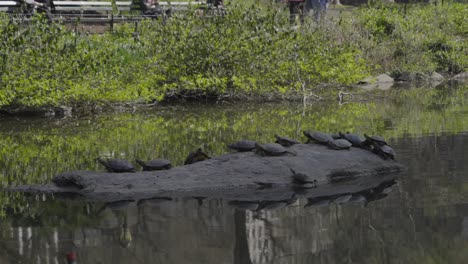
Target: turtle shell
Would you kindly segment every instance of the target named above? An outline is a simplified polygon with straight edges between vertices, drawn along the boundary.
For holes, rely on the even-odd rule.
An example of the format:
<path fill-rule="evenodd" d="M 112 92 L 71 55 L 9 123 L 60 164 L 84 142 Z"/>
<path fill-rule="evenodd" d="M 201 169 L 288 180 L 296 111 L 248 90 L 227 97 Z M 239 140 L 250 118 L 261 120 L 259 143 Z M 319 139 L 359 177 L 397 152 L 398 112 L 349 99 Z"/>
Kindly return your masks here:
<path fill-rule="evenodd" d="M 198 148 L 196 151 L 190 152 L 184 162 L 184 165 L 191 164 L 197 162 L 206 160 L 211 158 L 207 155 L 207 154 L 203 152 L 201 148 Z"/>
<path fill-rule="evenodd" d="M 339 150 L 344 149 L 350 149 L 352 145 L 348 140 L 344 139 L 335 139 L 337 140 L 330 141 L 328 144 L 329 147 L 333 149 Z"/>
<path fill-rule="evenodd" d="M 275 143 L 277 143 L 285 147 L 287 147 L 291 146 L 295 144 L 299 144 L 300 142 L 294 139 L 287 137 L 283 137 L 278 135 L 274 135 L 276 139 Z"/>
<path fill-rule="evenodd" d="M 264 155 L 271 156 L 279 156 L 288 153 L 288 152 L 284 147 L 277 143 L 269 143 L 261 145 L 262 144 L 255 143 L 256 153 L 261 155 L 264 156 Z"/>
<path fill-rule="evenodd" d="M 315 206 L 313 207 L 322 207 L 327 206 L 331 204 L 331 202 L 330 198 L 326 197 L 319 197 L 315 198 L 308 198 L 308 201 L 305 207 Z"/>
<path fill-rule="evenodd" d="M 339 132 L 340 137 L 347 140 L 354 146 L 359 147 L 363 146 L 365 139 L 356 134 L 352 134 L 348 132 L 345 134 Z"/>
<path fill-rule="evenodd" d="M 366 134 L 364 134 L 365 137 L 367 141 L 372 142 L 374 142 L 380 145 L 387 145 L 387 143 L 383 137 L 377 135 L 369 136 Z"/>
<path fill-rule="evenodd" d="M 136 172 L 135 167 L 131 163 L 126 160 L 122 159 L 111 159 L 105 160 L 98 156 L 97 161 L 100 163 L 106 168 L 108 172 L 116 173 L 131 172 Z"/>
<path fill-rule="evenodd" d="M 330 136 L 334 139 L 341 139 L 342 138 L 340 134 L 340 133 L 336 134 L 330 134 Z"/>
<path fill-rule="evenodd" d="M 285 207 L 297 201 L 297 198 L 293 197 L 293 198 L 283 200 L 273 201 L 261 201 L 256 211 L 265 210 L 273 210 Z"/>
<path fill-rule="evenodd" d="M 163 170 L 170 169 L 172 166 L 170 161 L 166 159 L 156 159 L 148 161 L 145 161 L 147 162 L 137 159 L 136 158 L 136 162 L 142 166 L 144 172 L 145 171 L 150 171 Z"/>
<path fill-rule="evenodd" d="M 377 154 L 383 158 L 384 159 L 391 158 L 389 159 L 394 159 L 396 153 L 395 152 L 390 146 L 386 145 L 379 145 L 379 144 L 374 142 L 373 145 L 373 152 Z"/>
<path fill-rule="evenodd" d="M 256 201 L 230 201 L 228 204 L 235 207 L 239 209 L 247 210 L 251 210 L 253 211 L 257 209 L 258 209 L 260 202 Z"/>
<path fill-rule="evenodd" d="M 302 185 L 303 184 L 311 183 L 316 184 L 317 181 L 315 180 L 316 179 L 312 180 L 307 175 L 303 173 L 299 173 L 295 172 L 291 167 L 290 170 L 292 172 L 293 182 L 294 183 Z"/>
<path fill-rule="evenodd" d="M 348 202 L 352 197 L 352 195 L 350 194 L 345 194 L 347 195 L 342 195 L 336 198 L 334 201 L 336 204 L 340 204 Z"/>
<path fill-rule="evenodd" d="M 329 141 L 333 141 L 334 139 L 329 134 L 321 132 L 315 131 L 304 131 L 303 133 L 308 139 L 309 140 L 305 143 L 309 143 L 311 141 L 321 144 L 328 144 Z"/>
<path fill-rule="evenodd" d="M 249 151 L 253 151 L 251 150 L 255 149 L 255 143 L 257 142 L 250 140 L 241 140 L 228 145 L 228 148 L 239 151 L 240 152 Z"/>

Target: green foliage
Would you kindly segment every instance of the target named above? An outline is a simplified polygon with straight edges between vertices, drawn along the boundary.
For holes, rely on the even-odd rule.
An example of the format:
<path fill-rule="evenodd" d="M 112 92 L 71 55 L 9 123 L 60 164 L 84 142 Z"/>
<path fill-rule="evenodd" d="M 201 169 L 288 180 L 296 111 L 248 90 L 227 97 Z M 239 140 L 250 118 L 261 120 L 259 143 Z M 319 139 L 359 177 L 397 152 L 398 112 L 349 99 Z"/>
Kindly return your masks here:
<path fill-rule="evenodd" d="M 261 95 L 270 97 L 301 94 L 313 89 L 320 83 L 351 84 L 375 71 L 408 71 L 430 72 L 435 70 L 456 73 L 467 69 L 466 37 L 468 32 L 464 19 L 467 9 L 466 5 L 455 4 L 431 6 L 376 6 L 354 11 L 352 17 L 343 16 L 337 22 L 332 18 L 318 25 L 311 19 L 307 19 L 306 24 L 298 28 L 289 26 L 287 13 L 276 5 L 263 4 L 261 7 L 243 3 L 229 5 L 225 15 L 200 14 L 200 10 L 193 10 L 184 14 L 175 14 L 170 18 L 143 21 L 137 25 L 132 23 L 118 25 L 114 33 L 94 34 L 75 33 L 64 26 L 56 23 L 49 23 L 41 16 L 34 17 L 30 24 L 22 24 L 4 17 L 0 20 L 0 107 L 11 106 L 23 106 L 36 107 L 64 104 L 79 104 L 111 102 L 164 100 L 168 95 L 183 96 L 241 97 Z"/>
<path fill-rule="evenodd" d="M 369 60 L 381 65 L 383 70 L 390 71 L 397 70 L 426 72 L 439 71 L 451 73 L 458 73 L 464 71 L 468 68 L 468 55 L 466 41 L 468 34 L 468 28 L 462 20 L 468 10 L 466 5 L 454 4 L 445 5 L 387 5 L 361 9 L 359 18 L 364 27 L 362 36 L 367 38 L 357 39 L 358 45 L 365 49 L 365 54 Z"/>
<path fill-rule="evenodd" d="M 126 24 L 119 26 L 114 34 L 92 35 L 74 33 L 61 25 L 48 23 L 43 17 L 36 17 L 30 25 L 20 25 L 3 18 L 0 28 L 4 37 L 0 43 L 3 52 L 1 79 L 0 107 L 9 105 L 38 106 L 69 104 L 142 100 L 162 100 L 168 94 L 177 94 L 222 96 L 267 95 L 295 93 L 302 84 L 310 88 L 321 82 L 352 83 L 362 77 L 366 67 L 359 51 L 352 44 L 344 43 L 337 44 L 323 32 L 310 28 L 296 30 L 289 28 L 287 19 L 282 10 L 262 11 L 249 7 L 239 5 L 230 7 L 224 16 L 200 15 L 197 9 L 182 16 L 177 14 L 168 19 L 144 21 L 138 25 Z"/>

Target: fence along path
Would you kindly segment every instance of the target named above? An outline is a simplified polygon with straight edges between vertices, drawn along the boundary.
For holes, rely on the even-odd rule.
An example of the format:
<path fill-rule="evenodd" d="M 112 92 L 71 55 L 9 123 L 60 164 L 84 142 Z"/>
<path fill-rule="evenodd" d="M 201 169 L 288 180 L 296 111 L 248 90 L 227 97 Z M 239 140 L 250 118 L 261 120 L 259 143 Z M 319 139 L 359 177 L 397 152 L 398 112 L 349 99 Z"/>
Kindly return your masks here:
<path fill-rule="evenodd" d="M 0 11 L 10 13 L 31 13 L 30 11 L 36 8 L 40 9 L 49 10 L 53 14 L 62 14 L 78 12 L 84 13 L 89 12 L 103 12 L 108 14 L 116 11 L 119 13 L 122 11 L 130 11 L 134 10 L 143 12 L 144 8 L 142 7 L 143 3 L 137 3 L 130 1 L 66 1 L 49 1 L 52 3 L 50 8 L 48 8 L 42 3 L 31 0 L 22 1 L 8 0 L 0 0 Z M 189 9 L 191 7 L 199 7 L 206 6 L 208 2 L 202 1 L 176 2 L 161 1 L 163 2 L 157 2 L 156 8 L 157 8 L 163 12 L 170 9 L 172 11 L 180 11 Z"/>
<path fill-rule="evenodd" d="M 53 1 L 55 6 L 55 10 L 60 11 L 74 11 L 78 10 L 89 11 L 113 11 L 113 2 L 89 1 Z M 191 6 L 201 6 L 207 3 L 203 1 L 193 1 L 191 2 L 157 2 L 160 7 L 176 9 L 187 9 Z M 118 11 L 128 11 L 132 10 L 132 5 L 135 4 L 131 1 L 116 1 L 115 5 Z"/>

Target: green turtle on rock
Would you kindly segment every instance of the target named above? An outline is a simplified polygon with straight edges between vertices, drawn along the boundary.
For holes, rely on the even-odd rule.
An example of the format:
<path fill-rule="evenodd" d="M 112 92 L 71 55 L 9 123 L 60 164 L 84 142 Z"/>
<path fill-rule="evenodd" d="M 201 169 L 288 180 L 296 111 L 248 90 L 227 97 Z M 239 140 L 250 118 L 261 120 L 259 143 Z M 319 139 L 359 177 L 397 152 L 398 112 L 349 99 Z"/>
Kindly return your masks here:
<path fill-rule="evenodd" d="M 249 210 L 254 211 L 258 209 L 260 202 L 258 201 L 242 201 L 234 200 L 236 201 L 232 201 L 228 202 L 228 204 L 235 207 L 236 208 L 244 210 Z"/>
<path fill-rule="evenodd" d="M 308 207 L 312 206 L 317 207 L 323 207 L 328 206 L 331 204 L 331 200 L 327 197 L 316 197 L 314 198 L 309 198 L 307 199 L 308 201 L 304 207 Z"/>
<path fill-rule="evenodd" d="M 329 144 L 327 143 L 334 140 L 332 136 L 326 133 L 321 132 L 317 131 L 303 131 L 303 133 L 307 138 L 306 144 L 312 141 L 313 142 L 321 144 Z"/>
<path fill-rule="evenodd" d="M 166 159 L 156 159 L 148 161 L 144 161 L 139 159 L 136 159 L 136 162 L 143 167 L 143 171 L 148 171 L 165 170 L 170 169 L 172 166 L 170 161 Z"/>
<path fill-rule="evenodd" d="M 345 149 L 349 150 L 353 144 L 348 141 L 349 140 L 343 139 L 338 139 L 330 141 L 328 143 L 329 148 L 337 150 L 341 150 Z"/>
<path fill-rule="evenodd" d="M 369 136 L 366 134 L 364 134 L 364 135 L 366 139 L 365 144 L 370 145 L 372 145 L 372 143 L 375 143 L 379 145 L 387 145 L 387 143 L 383 137 L 377 135 Z"/>
<path fill-rule="evenodd" d="M 135 166 L 126 160 L 122 159 L 110 159 L 104 160 L 103 158 L 99 157 L 96 160 L 105 167 L 108 172 L 114 173 L 135 172 L 136 172 Z"/>
<path fill-rule="evenodd" d="M 255 144 L 256 142 L 252 140 L 241 140 L 239 141 L 238 141 L 228 145 L 228 148 L 241 152 L 245 152 L 254 150 L 255 148 Z"/>
<path fill-rule="evenodd" d="M 367 201 L 366 197 L 364 195 L 360 194 L 353 194 L 351 198 L 348 202 L 351 203 L 366 203 Z"/>
<path fill-rule="evenodd" d="M 375 135 L 371 136 L 366 135 L 365 133 L 364 135 L 366 139 L 364 144 L 362 145 L 366 145 L 371 147 L 373 152 L 380 156 L 381 158 L 386 159 L 390 159 L 394 160 L 396 154 L 393 148 L 389 146 L 383 137 Z"/>
<path fill-rule="evenodd" d="M 280 136 L 275 134 L 276 135 L 274 135 L 276 139 L 275 143 L 277 143 L 285 147 L 289 147 L 295 144 L 300 144 L 300 142 L 294 139 L 287 137 Z"/>
<path fill-rule="evenodd" d="M 389 158 L 393 160 L 395 159 L 395 157 L 396 153 L 395 153 L 394 149 L 387 145 L 380 145 L 374 142 L 372 143 L 373 148 L 372 151 L 384 159 L 388 159 Z"/>
<path fill-rule="evenodd" d="M 335 134 L 330 134 L 330 136 L 334 139 L 341 139 L 342 138 L 338 132 L 338 134 L 334 133 Z"/>
<path fill-rule="evenodd" d="M 191 164 L 197 162 L 206 160 L 212 158 L 203 152 L 201 148 L 199 148 L 195 151 L 190 152 L 184 162 L 184 165 Z"/>
<path fill-rule="evenodd" d="M 290 198 L 281 200 L 274 200 L 270 201 L 264 200 L 266 201 L 260 201 L 258 208 L 257 207 L 256 211 L 265 210 L 273 210 L 285 207 L 296 202 L 298 200 L 295 194 L 292 194 L 292 195 Z"/>
<path fill-rule="evenodd" d="M 352 197 L 352 195 L 350 194 L 344 194 L 346 195 L 342 195 L 336 198 L 334 201 L 336 204 L 342 204 L 348 202 L 349 202 L 349 201 Z"/>
<path fill-rule="evenodd" d="M 317 186 L 317 180 L 315 179 L 311 180 L 306 174 L 295 172 L 291 167 L 290 170 L 292 173 L 293 183 L 297 185 L 302 188 L 316 188 Z"/>
<path fill-rule="evenodd" d="M 255 143 L 255 152 L 260 155 L 263 156 L 279 156 L 283 155 L 288 154 L 296 155 L 296 153 L 292 151 L 288 151 L 286 148 L 281 145 L 277 143 L 273 143 L 261 144 Z"/>
<path fill-rule="evenodd" d="M 359 136 L 359 135 L 348 133 L 350 132 L 346 132 L 346 134 L 339 132 L 340 137 L 349 141 L 352 145 L 352 146 L 359 147 L 363 147 L 363 146 L 365 139 Z"/>

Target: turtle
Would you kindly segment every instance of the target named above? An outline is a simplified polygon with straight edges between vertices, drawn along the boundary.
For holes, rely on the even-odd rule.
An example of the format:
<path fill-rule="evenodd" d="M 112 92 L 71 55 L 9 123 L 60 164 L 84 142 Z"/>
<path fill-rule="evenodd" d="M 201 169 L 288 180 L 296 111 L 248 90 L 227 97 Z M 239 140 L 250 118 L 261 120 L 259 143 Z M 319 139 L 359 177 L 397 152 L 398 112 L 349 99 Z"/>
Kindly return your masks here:
<path fill-rule="evenodd" d="M 117 201 L 113 201 L 105 203 L 101 208 L 97 210 L 96 214 L 99 215 L 104 211 L 104 210 L 109 209 L 113 211 L 126 211 L 130 204 L 136 202 L 133 200 L 119 200 Z"/>
<path fill-rule="evenodd" d="M 254 183 L 258 185 L 259 187 L 256 189 L 264 189 L 271 188 L 275 186 L 275 184 L 270 182 L 263 182 L 255 181 Z"/>
<path fill-rule="evenodd" d="M 195 151 L 190 152 L 184 162 L 184 165 L 191 164 L 197 162 L 206 160 L 212 158 L 207 155 L 207 154 L 203 152 L 201 148 L 199 148 Z"/>
<path fill-rule="evenodd" d="M 238 209 L 255 211 L 256 210 L 257 210 L 259 206 L 259 202 L 257 201 L 240 201 L 236 200 L 234 201 L 230 201 L 228 204 Z"/>
<path fill-rule="evenodd" d="M 202 206 L 203 205 L 203 201 L 208 197 L 198 196 L 193 196 L 192 198 L 196 200 L 198 205 L 198 206 Z"/>
<path fill-rule="evenodd" d="M 352 197 L 352 195 L 350 194 L 345 194 L 347 195 L 342 195 L 336 198 L 334 201 L 336 204 L 340 204 L 348 202 Z"/>
<path fill-rule="evenodd" d="M 100 163 L 106 168 L 108 172 L 117 173 L 132 172 L 136 172 L 135 166 L 126 160 L 122 159 L 112 159 L 104 160 L 103 158 L 99 157 L 96 160 Z"/>
<path fill-rule="evenodd" d="M 367 200 L 365 196 L 361 194 L 353 194 L 351 198 L 348 202 L 351 203 L 367 203 Z"/>
<path fill-rule="evenodd" d="M 261 145 L 262 144 L 255 143 L 255 145 L 256 153 L 262 156 L 279 156 L 283 155 L 288 154 L 296 155 L 296 153 L 291 151 L 289 151 L 284 147 L 277 143 L 269 143 Z"/>
<path fill-rule="evenodd" d="M 242 152 L 253 151 L 251 150 L 255 149 L 255 143 L 257 142 L 250 140 L 241 140 L 239 141 L 238 141 L 228 145 L 228 148 Z"/>
<path fill-rule="evenodd" d="M 322 207 L 327 206 L 331 204 L 331 200 L 327 197 L 317 197 L 313 198 L 309 198 L 306 200 L 308 200 L 305 206 L 303 207 L 308 207 L 312 206 L 317 207 Z"/>
<path fill-rule="evenodd" d="M 337 150 L 347 149 L 349 150 L 353 144 L 348 141 L 349 140 L 343 139 L 337 139 L 335 140 L 329 141 L 328 144 L 329 148 Z"/>
<path fill-rule="evenodd" d="M 334 133 L 336 134 L 330 134 L 330 136 L 334 139 L 341 139 L 342 138 L 340 134 L 338 133 L 339 134 Z"/>
<path fill-rule="evenodd" d="M 393 160 L 395 159 L 395 155 L 396 155 L 395 151 L 390 146 L 386 145 L 379 145 L 378 143 L 374 142 L 372 144 L 373 148 L 373 152 L 380 156 L 384 159 L 388 159 L 389 158 Z"/>
<path fill-rule="evenodd" d="M 170 161 L 166 159 L 156 159 L 148 161 L 145 162 L 145 161 L 138 159 L 136 159 L 136 162 L 143 167 L 143 171 L 148 171 L 165 170 L 170 169 L 172 166 Z"/>
<path fill-rule="evenodd" d="M 293 183 L 301 187 L 302 188 L 313 188 L 317 187 L 317 181 L 316 179 L 312 180 L 309 179 L 309 176 L 305 175 L 307 174 L 299 173 L 295 172 L 291 167 L 290 170 L 292 173 Z"/>
<path fill-rule="evenodd" d="M 303 133 L 308 139 L 306 143 L 306 144 L 312 141 L 316 143 L 323 144 L 328 144 L 329 141 L 333 141 L 333 138 L 329 134 L 321 132 L 315 131 L 303 131 Z"/>
<path fill-rule="evenodd" d="M 346 134 L 339 132 L 340 137 L 349 141 L 352 145 L 352 146 L 359 147 L 363 147 L 363 144 L 364 142 L 366 140 L 358 135 L 349 133 L 350 132 L 346 132 Z"/>
<path fill-rule="evenodd" d="M 138 200 L 137 205 L 138 206 L 143 206 L 147 205 L 149 206 L 154 205 L 158 205 L 162 203 L 172 201 L 173 199 L 169 197 L 160 196 L 162 197 L 157 196 L 159 197 L 154 197 L 142 199 Z"/>
<path fill-rule="evenodd" d="M 369 136 L 366 134 L 364 134 L 365 139 L 366 137 L 366 142 L 363 144 L 372 145 L 372 142 L 374 142 L 378 144 L 379 145 L 387 145 L 387 143 L 383 137 L 377 135 Z"/>
<path fill-rule="evenodd" d="M 274 134 L 276 135 L 274 135 L 276 139 L 275 143 L 277 143 L 285 147 L 289 147 L 295 144 L 300 144 L 300 142 L 294 139 L 288 137 L 284 137 Z"/>
<path fill-rule="evenodd" d="M 298 200 L 296 196 L 296 194 L 291 194 L 293 195 L 289 198 L 281 200 L 268 200 L 260 201 L 258 208 L 257 207 L 256 211 L 265 210 L 273 210 L 285 207 L 296 202 Z"/>
<path fill-rule="evenodd" d="M 135 200 L 128 199 L 130 200 L 121 200 L 109 202 L 105 203 L 103 209 L 108 208 L 114 211 L 125 210 L 126 210 L 131 203 L 135 202 Z"/>

